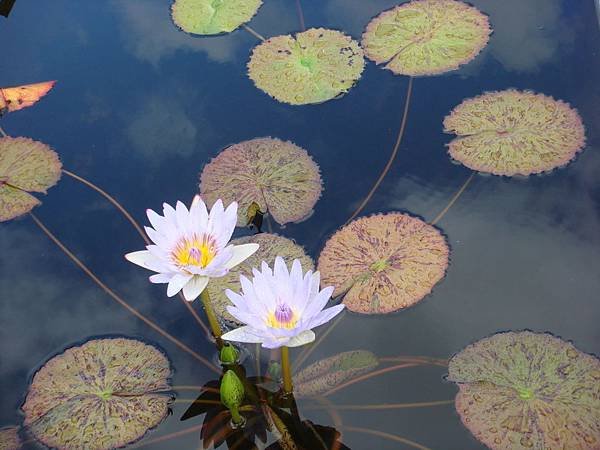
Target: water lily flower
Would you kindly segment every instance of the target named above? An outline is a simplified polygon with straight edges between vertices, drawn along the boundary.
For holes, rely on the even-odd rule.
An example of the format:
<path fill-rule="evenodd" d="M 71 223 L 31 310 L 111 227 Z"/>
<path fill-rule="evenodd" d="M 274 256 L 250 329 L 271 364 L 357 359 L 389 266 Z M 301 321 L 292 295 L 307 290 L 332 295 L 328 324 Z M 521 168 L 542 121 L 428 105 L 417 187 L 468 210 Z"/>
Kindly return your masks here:
<path fill-rule="evenodd" d="M 126 254 L 124 258 L 133 263 L 158 273 L 148 279 L 153 283 L 168 283 L 167 294 L 170 298 L 182 290 L 186 301 L 193 301 L 202 293 L 211 278 L 224 276 L 229 270 L 249 257 L 258 249 L 258 244 L 227 245 L 235 229 L 237 218 L 237 203 L 233 202 L 225 209 L 220 199 L 215 202 L 209 214 L 206 205 L 199 196 L 195 196 L 189 210 L 179 200 L 174 208 L 165 202 L 163 206 L 163 216 L 149 209 L 147 215 L 152 227 L 145 227 L 146 232 L 155 245 L 148 245 L 145 250 Z"/>
<path fill-rule="evenodd" d="M 230 290 L 225 291 L 227 296 L 234 305 L 227 308 L 231 315 L 246 325 L 226 333 L 221 337 L 226 340 L 249 343 L 261 343 L 264 348 L 297 347 L 314 341 L 315 335 L 312 329 L 327 322 L 343 310 L 343 304 L 324 309 L 335 288 L 330 286 L 319 291 L 320 273 L 309 271 L 304 274 L 299 260 L 294 260 L 289 272 L 282 257 L 276 257 L 273 270 L 263 261 L 260 271 L 253 269 L 253 280 L 240 276 L 242 294 L 237 294 Z"/>

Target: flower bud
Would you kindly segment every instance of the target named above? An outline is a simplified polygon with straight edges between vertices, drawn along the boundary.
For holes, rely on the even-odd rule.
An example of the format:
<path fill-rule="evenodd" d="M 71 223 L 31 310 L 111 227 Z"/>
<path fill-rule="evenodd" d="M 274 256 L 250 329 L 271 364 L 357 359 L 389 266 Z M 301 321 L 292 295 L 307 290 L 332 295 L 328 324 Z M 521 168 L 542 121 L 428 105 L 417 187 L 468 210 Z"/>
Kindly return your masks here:
<path fill-rule="evenodd" d="M 282 375 L 282 371 L 281 364 L 277 361 L 270 361 L 268 368 L 268 373 L 271 379 L 276 381 L 280 380 Z"/>
<path fill-rule="evenodd" d="M 222 378 L 220 388 L 220 395 L 222 404 L 230 410 L 232 417 L 232 421 L 234 425 L 238 425 L 242 424 L 244 420 L 239 413 L 239 408 L 245 396 L 245 392 L 243 384 L 233 370 L 227 370 Z"/>
<path fill-rule="evenodd" d="M 223 346 L 220 352 L 220 357 L 219 355 L 220 362 L 224 365 L 228 365 L 235 364 L 238 360 L 238 353 L 234 346 L 226 342 Z"/>

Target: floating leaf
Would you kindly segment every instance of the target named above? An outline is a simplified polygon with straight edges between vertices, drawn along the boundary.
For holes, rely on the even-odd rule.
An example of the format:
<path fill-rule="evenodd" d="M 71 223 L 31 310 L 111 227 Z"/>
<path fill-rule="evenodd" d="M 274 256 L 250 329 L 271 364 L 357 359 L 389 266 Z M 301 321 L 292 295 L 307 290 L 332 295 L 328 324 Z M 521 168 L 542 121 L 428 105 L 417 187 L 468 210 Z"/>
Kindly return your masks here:
<path fill-rule="evenodd" d="M 366 56 L 378 64 L 387 63 L 385 67 L 394 73 L 413 76 L 434 75 L 454 70 L 475 58 L 488 41 L 491 31 L 488 18 L 477 9 L 462 2 L 453 0 L 415 0 L 402 4 L 380 14 L 369 23 L 363 36 L 362 43 Z"/>
<path fill-rule="evenodd" d="M 321 395 L 336 386 L 350 379 L 373 369 L 379 364 L 377 357 L 371 352 L 363 350 L 355 350 L 341 353 L 331 357 L 318 361 L 307 367 L 297 374 L 294 378 L 294 392 L 297 397 Z"/>
<path fill-rule="evenodd" d="M 166 393 L 171 390 L 169 383 L 171 369 L 167 357 L 155 347 L 136 340 L 123 338 L 94 339 L 82 345 L 73 347 L 47 361 L 35 375 L 22 408 L 25 415 L 25 425 L 39 441 L 52 448 L 65 449 L 106 449 L 124 446 L 140 438 L 150 429 L 156 426 L 167 416 L 172 397 Z"/>
<path fill-rule="evenodd" d="M 570 162 L 585 145 L 585 130 L 579 114 L 566 103 L 548 96 L 527 91 L 508 90 L 488 93 L 463 101 L 444 120 L 445 131 L 459 136 L 449 144 L 449 153 L 451 157 L 473 170 L 498 175 L 528 175 L 549 171 Z"/>
<path fill-rule="evenodd" d="M 0 450 L 17 450 L 22 447 L 22 443 L 20 438 L 18 434 L 19 428 L 15 426 L 6 427 L 0 428 Z"/>
<path fill-rule="evenodd" d="M 246 22 L 250 21 L 262 4 L 262 0 L 176 0 L 171 7 L 172 18 L 175 24 L 184 31 L 189 33 L 201 35 L 211 35 L 231 32 Z"/>
<path fill-rule="evenodd" d="M 366 314 L 387 313 L 411 306 L 430 293 L 434 285 L 443 278 L 448 264 L 449 250 L 446 240 L 436 228 L 410 215 L 398 213 L 390 213 L 361 218 L 352 222 L 333 235 L 326 244 L 319 258 L 318 265 L 323 286 L 333 285 L 336 289 L 333 296 L 346 292 L 343 303 L 352 311 Z"/>
<path fill-rule="evenodd" d="M 281 102 L 297 105 L 325 102 L 348 91 L 360 77 L 364 67 L 363 50 L 352 38 L 338 31 L 319 28 L 304 31 L 295 35 L 283 35 L 270 38 L 255 48 L 248 64 L 249 76 L 257 87 Z"/>
<path fill-rule="evenodd" d="M 12 219 L 28 212 L 41 202 L 27 192 L 46 193 L 47 189 L 55 185 L 60 178 L 62 165 L 55 152 L 43 143 L 22 137 L 15 138 L 3 137 L 0 141 L 0 222 Z"/>
<path fill-rule="evenodd" d="M 200 194 L 210 207 L 219 197 L 226 204 L 234 201 L 238 201 L 238 226 L 245 226 L 247 222 L 247 211 L 254 202 L 260 210 L 269 214 L 280 224 L 302 221 L 312 214 L 312 209 L 321 194 L 322 183 L 318 167 L 306 151 L 292 143 L 273 138 L 259 138 L 232 145 L 224 150 L 205 166 L 200 177 Z"/>
<path fill-rule="evenodd" d="M 0 88 L 0 115 L 6 112 L 13 112 L 33 105 L 42 97 L 46 95 L 54 85 L 56 81 L 49 81 L 39 83 L 14 87 L 4 88 Z"/>
<path fill-rule="evenodd" d="M 458 383 L 460 390 L 456 398 L 456 408 L 464 424 L 479 440 L 492 449 L 511 449 L 584 450 L 600 448 L 600 360 L 578 350 L 571 344 L 549 334 L 522 331 L 498 333 L 468 346 L 450 360 L 448 380 Z"/>
<path fill-rule="evenodd" d="M 299 259 L 304 270 L 313 270 L 314 264 L 311 258 L 305 254 L 304 249 L 289 239 L 273 234 L 262 233 L 253 236 L 240 238 L 232 240 L 230 244 L 237 245 L 252 243 L 259 243 L 259 249 L 245 261 L 231 269 L 225 276 L 212 279 L 208 286 L 211 301 L 216 314 L 227 323 L 236 327 L 243 326 L 225 309 L 232 304 L 224 293 L 227 288 L 235 292 L 241 292 L 240 275 L 252 278 L 252 268 L 259 268 L 263 260 L 272 267 L 277 256 L 281 256 L 289 267 L 294 259 Z"/>

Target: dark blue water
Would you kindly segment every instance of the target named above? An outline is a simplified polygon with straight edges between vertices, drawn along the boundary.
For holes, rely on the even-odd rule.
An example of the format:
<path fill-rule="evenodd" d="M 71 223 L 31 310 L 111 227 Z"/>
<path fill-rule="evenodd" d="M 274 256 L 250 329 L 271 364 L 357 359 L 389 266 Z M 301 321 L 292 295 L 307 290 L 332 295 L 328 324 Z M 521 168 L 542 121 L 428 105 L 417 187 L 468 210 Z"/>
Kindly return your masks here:
<path fill-rule="evenodd" d="M 34 107 L 2 117 L 1 124 L 9 135 L 30 137 L 48 143 L 59 153 L 65 168 L 94 181 L 115 196 L 142 223 L 146 208 L 158 209 L 163 201 L 192 200 L 202 166 L 227 145 L 256 137 L 271 136 L 295 142 L 310 153 L 321 168 L 325 190 L 310 219 L 279 231 L 301 243 L 315 258 L 330 235 L 342 225 L 365 195 L 388 159 L 398 131 L 409 79 L 368 64 L 360 82 L 343 98 L 319 105 L 295 107 L 280 104 L 255 88 L 246 75 L 246 63 L 257 38 L 242 30 L 220 37 L 193 38 L 177 30 L 170 20 L 168 0 L 111 0 L 102 2 L 17 0 L 9 19 L 0 18 L 0 87 L 54 79 L 59 80 L 52 92 Z M 431 221 L 471 172 L 450 162 L 444 146 L 451 138 L 442 133 L 442 118 L 465 98 L 510 87 L 534 90 L 567 101 L 579 111 L 586 126 L 587 147 L 574 163 L 552 174 L 521 179 L 477 176 L 439 225 L 451 242 L 451 263 L 446 278 L 417 306 L 395 315 L 371 317 L 348 314 L 311 357 L 312 361 L 346 350 L 369 349 L 381 356 L 418 355 L 447 358 L 471 342 L 500 330 L 530 329 L 550 332 L 573 341 L 580 350 L 600 354 L 600 86 L 600 35 L 594 0 L 473 0 L 473 4 L 489 15 L 494 32 L 489 44 L 473 62 L 447 75 L 416 79 L 405 135 L 397 161 L 363 214 L 401 209 Z M 32 372 L 52 354 L 95 335 L 122 334 L 153 341 L 166 349 L 176 370 L 174 385 L 200 385 L 213 377 L 209 371 L 123 310 L 78 270 L 27 217 L 0 225 L 0 427 L 22 422 L 18 412 Z M 144 313 L 199 352 L 211 356 L 214 350 L 179 301 L 165 298 L 164 286 L 148 284 L 147 273 L 125 262 L 122 255 L 144 245 L 131 226 L 101 197 L 65 176 L 34 213 L 105 282 Z M 369 427 L 403 436 L 432 449 L 483 449 L 462 425 L 452 405 L 427 408 L 343 414 L 344 425 Z M 344 390 L 330 398 L 335 403 L 415 402 L 453 399 L 457 388 L 442 381 L 444 368 L 409 368 Z M 388 0 L 302 0 L 306 24 L 344 30 L 358 40 L 370 17 L 398 2 Z M 300 31 L 294 0 L 267 0 L 250 25 L 266 37 Z M 397 449 L 403 444 L 345 431 L 343 441 L 353 449 Z M 178 422 L 187 405 L 175 404 L 175 413 L 148 438 L 198 425 L 201 421 Z M 149 448 L 197 449 L 197 432 Z M 325 412 L 305 410 L 303 415 L 321 424 L 333 424 Z"/>

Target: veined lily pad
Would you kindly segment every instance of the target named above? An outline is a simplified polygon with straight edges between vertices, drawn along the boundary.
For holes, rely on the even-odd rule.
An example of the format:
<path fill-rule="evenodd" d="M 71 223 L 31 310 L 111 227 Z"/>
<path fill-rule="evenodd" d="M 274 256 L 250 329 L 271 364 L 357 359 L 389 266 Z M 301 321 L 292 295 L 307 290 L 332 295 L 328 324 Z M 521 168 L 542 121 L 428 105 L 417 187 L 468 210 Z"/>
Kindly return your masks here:
<path fill-rule="evenodd" d="M 62 165 L 56 153 L 45 144 L 23 137 L 13 138 L 4 136 L 0 141 L 0 222 L 12 219 L 30 211 L 41 202 L 28 192 L 46 193 L 47 189 L 55 185 L 60 178 Z"/>
<path fill-rule="evenodd" d="M 548 334 L 524 331 L 499 333 L 468 346 L 450 360 L 448 380 L 458 383 L 460 390 L 456 398 L 456 408 L 464 424 L 479 440 L 492 449 L 524 450 L 529 449 L 568 450 L 586 450 L 600 448 L 600 359 L 577 350 L 572 344 Z"/>
<path fill-rule="evenodd" d="M 172 389 L 168 382 L 172 372 L 167 357 L 155 347 L 136 340 L 123 338 L 93 339 L 82 345 L 70 348 L 46 362 L 35 375 L 22 408 L 25 415 L 24 424 L 37 439 L 49 447 L 60 449 L 108 449 L 122 447 L 140 438 L 150 429 L 156 426 L 167 416 L 172 397 L 167 393 Z"/>
<path fill-rule="evenodd" d="M 246 260 L 229 271 L 227 275 L 219 278 L 213 278 L 208 285 L 209 294 L 216 314 L 228 324 L 237 327 L 244 325 L 240 323 L 227 311 L 226 307 L 232 305 L 225 293 L 226 288 L 236 292 L 241 292 L 240 275 L 252 278 L 252 268 L 259 268 L 263 260 L 272 267 L 277 256 L 281 256 L 289 266 L 295 258 L 300 260 L 303 270 L 314 270 L 314 263 L 310 257 L 306 255 L 303 248 L 289 239 L 274 234 L 262 233 L 247 237 L 238 238 L 231 241 L 232 245 L 241 245 L 249 243 L 258 243 L 260 248 Z"/>
<path fill-rule="evenodd" d="M 487 43 L 491 32 L 488 18 L 477 9 L 462 2 L 454 0 L 412 0 L 382 13 L 371 21 L 363 34 L 362 43 L 366 56 L 378 64 L 387 63 L 385 67 L 396 74 L 415 76 L 434 75 L 457 69 L 461 65 L 471 61 Z"/>
<path fill-rule="evenodd" d="M 377 357 L 371 352 L 364 350 L 358 350 L 340 353 L 336 355 L 316 362 L 305 368 L 294 377 L 294 392 L 297 397 L 321 395 L 336 386 L 352 378 L 369 371 L 378 366 L 379 362 Z"/>
<path fill-rule="evenodd" d="M 459 135 L 449 145 L 449 153 L 451 157 L 473 170 L 498 175 L 528 175 L 549 171 L 570 162 L 585 145 L 585 130 L 579 114 L 566 103 L 548 96 L 527 91 L 509 90 L 487 93 L 477 97 L 463 101 L 444 120 L 444 127 L 446 132 Z"/>
<path fill-rule="evenodd" d="M 348 91 L 360 77 L 364 67 L 363 52 L 358 43 L 348 36 L 338 31 L 319 28 L 304 31 L 293 36 L 287 35 L 272 37 L 255 48 L 248 64 L 249 76 L 257 87 L 281 102 L 295 105 L 321 103 L 336 97 Z"/>
<path fill-rule="evenodd" d="M 238 226 L 246 226 L 248 209 L 255 202 L 262 212 L 268 212 L 278 224 L 302 221 L 312 214 L 312 209 L 321 194 L 322 183 L 318 167 L 306 151 L 292 143 L 273 138 L 259 138 L 232 145 L 221 152 L 208 164 L 204 167 L 200 177 L 200 195 L 210 206 L 218 199 L 222 199 L 225 205 L 233 201 L 238 201 Z"/>
<path fill-rule="evenodd" d="M 39 99 L 47 94 L 51 90 L 55 83 L 55 81 L 48 81 L 39 83 L 32 84 L 14 87 L 2 88 L 0 90 L 0 115 L 6 112 L 12 112 L 31 106 L 36 103 Z"/>
<path fill-rule="evenodd" d="M 327 242 L 319 257 L 318 268 L 321 274 L 323 286 L 333 285 L 336 289 L 333 296 L 346 292 L 343 302 L 351 311 L 367 314 L 388 313 L 411 306 L 430 293 L 434 285 L 444 277 L 449 258 L 449 249 L 444 236 L 434 227 L 410 215 L 398 213 L 388 213 L 357 219 L 334 234 Z"/>
<path fill-rule="evenodd" d="M 175 24 L 184 31 L 189 33 L 201 35 L 211 35 L 230 32 L 236 29 L 244 23 L 250 21 L 262 4 L 262 0 L 175 0 L 171 8 L 172 18 Z"/>
<path fill-rule="evenodd" d="M 18 450 L 22 447 L 22 443 L 20 438 L 18 434 L 19 428 L 15 426 L 6 427 L 0 428 L 0 450 Z"/>

